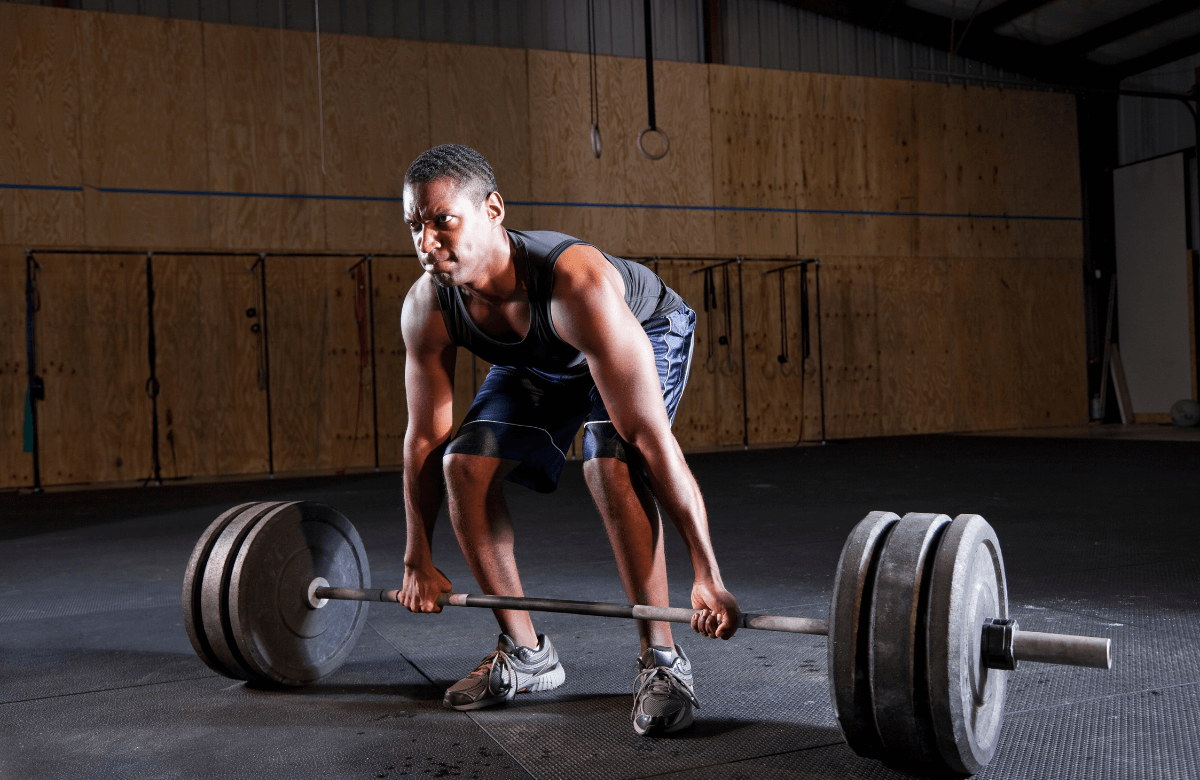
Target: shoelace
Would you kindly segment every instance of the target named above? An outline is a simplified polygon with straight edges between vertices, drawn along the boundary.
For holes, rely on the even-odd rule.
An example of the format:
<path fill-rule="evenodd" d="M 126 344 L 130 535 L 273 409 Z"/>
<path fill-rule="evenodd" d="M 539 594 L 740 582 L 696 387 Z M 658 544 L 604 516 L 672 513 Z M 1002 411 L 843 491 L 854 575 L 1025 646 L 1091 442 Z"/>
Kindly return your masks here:
<path fill-rule="evenodd" d="M 469 676 L 484 676 L 489 686 L 493 670 L 498 666 L 500 667 L 500 675 L 502 683 L 508 685 L 508 690 L 504 692 L 506 698 L 513 698 L 516 692 L 515 690 L 517 677 L 516 670 L 508 654 L 500 650 L 496 650 L 486 656 Z"/>
<path fill-rule="evenodd" d="M 637 715 L 638 704 L 642 697 L 643 691 L 653 694 L 669 696 L 674 692 L 680 692 L 697 708 L 702 708 L 691 687 L 676 676 L 670 669 L 663 667 L 653 667 L 642 670 L 635 680 L 634 687 L 635 692 L 632 713 L 633 717 Z"/>

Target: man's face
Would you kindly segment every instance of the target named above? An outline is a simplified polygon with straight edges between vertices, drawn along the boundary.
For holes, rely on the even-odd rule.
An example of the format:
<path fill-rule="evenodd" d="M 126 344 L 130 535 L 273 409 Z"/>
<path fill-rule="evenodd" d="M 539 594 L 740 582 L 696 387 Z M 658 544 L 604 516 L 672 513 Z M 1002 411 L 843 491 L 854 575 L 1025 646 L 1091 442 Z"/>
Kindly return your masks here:
<path fill-rule="evenodd" d="M 404 190 L 404 206 L 405 220 L 411 230 L 418 257 L 425 271 L 441 287 L 453 287 L 471 281 L 489 244 L 491 231 L 498 225 L 503 213 L 498 196 L 494 192 L 481 203 L 476 203 L 472 189 L 468 186 L 461 187 L 452 178 L 442 178 L 423 184 L 407 184 Z"/>

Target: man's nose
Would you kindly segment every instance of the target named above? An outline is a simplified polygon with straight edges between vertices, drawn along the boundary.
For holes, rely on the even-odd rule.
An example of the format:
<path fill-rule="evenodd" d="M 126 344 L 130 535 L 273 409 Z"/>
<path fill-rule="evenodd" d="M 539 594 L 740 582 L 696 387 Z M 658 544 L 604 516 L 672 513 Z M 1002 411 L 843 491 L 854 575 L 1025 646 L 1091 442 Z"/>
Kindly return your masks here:
<path fill-rule="evenodd" d="M 436 236 L 436 231 L 428 228 L 424 228 L 421 233 L 420 238 L 420 251 L 424 254 L 430 253 L 439 246 Z"/>

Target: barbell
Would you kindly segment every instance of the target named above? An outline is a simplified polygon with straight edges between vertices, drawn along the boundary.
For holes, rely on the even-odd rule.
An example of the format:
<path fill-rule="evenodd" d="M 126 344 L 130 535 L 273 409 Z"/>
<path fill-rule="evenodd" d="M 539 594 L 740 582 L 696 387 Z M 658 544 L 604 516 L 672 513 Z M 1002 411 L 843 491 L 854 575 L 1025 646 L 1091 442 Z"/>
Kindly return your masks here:
<path fill-rule="evenodd" d="M 963 514 L 952 520 L 943 514 L 872 512 L 855 526 L 844 545 L 835 575 L 829 620 L 741 613 L 739 628 L 828 636 L 828 667 L 833 707 L 845 740 L 857 754 L 881 760 L 896 769 L 926 776 L 971 775 L 988 764 L 994 755 L 1002 724 L 1007 675 L 1022 661 L 1111 669 L 1111 645 L 1108 639 L 1023 631 L 1008 615 L 1007 586 L 999 543 L 992 527 L 979 515 Z M 347 659 L 364 627 L 369 602 L 398 602 L 398 589 L 372 589 L 367 554 L 353 525 L 336 510 L 316 502 L 266 502 L 241 504 L 221 514 L 201 535 L 186 566 L 182 600 L 184 625 L 195 652 L 211 669 L 225 676 L 270 685 L 300 686 L 313 683 L 336 670 Z M 690 622 L 693 609 L 467 594 L 440 594 L 442 606 L 512 609 L 684 623 Z"/>

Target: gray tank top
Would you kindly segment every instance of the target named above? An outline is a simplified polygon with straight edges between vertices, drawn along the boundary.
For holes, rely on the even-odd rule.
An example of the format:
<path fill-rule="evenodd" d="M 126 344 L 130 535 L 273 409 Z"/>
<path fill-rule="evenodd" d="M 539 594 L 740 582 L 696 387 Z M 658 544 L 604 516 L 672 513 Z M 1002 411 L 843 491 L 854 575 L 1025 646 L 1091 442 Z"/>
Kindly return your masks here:
<path fill-rule="evenodd" d="M 549 373 L 578 377 L 589 372 L 582 352 L 560 339 L 552 322 L 550 306 L 556 261 L 567 248 L 585 242 L 564 234 L 548 231 L 526 231 L 508 230 L 517 252 L 522 253 L 526 276 L 525 282 L 530 304 L 530 327 L 525 339 L 509 342 L 499 340 L 481 331 L 470 317 L 460 289 L 436 287 L 440 309 L 448 332 L 454 344 L 465 348 L 494 365 L 526 367 Z M 682 299 L 655 274 L 644 265 L 602 253 L 620 274 L 624 283 L 626 303 L 640 324 L 673 313 L 682 303 Z"/>

